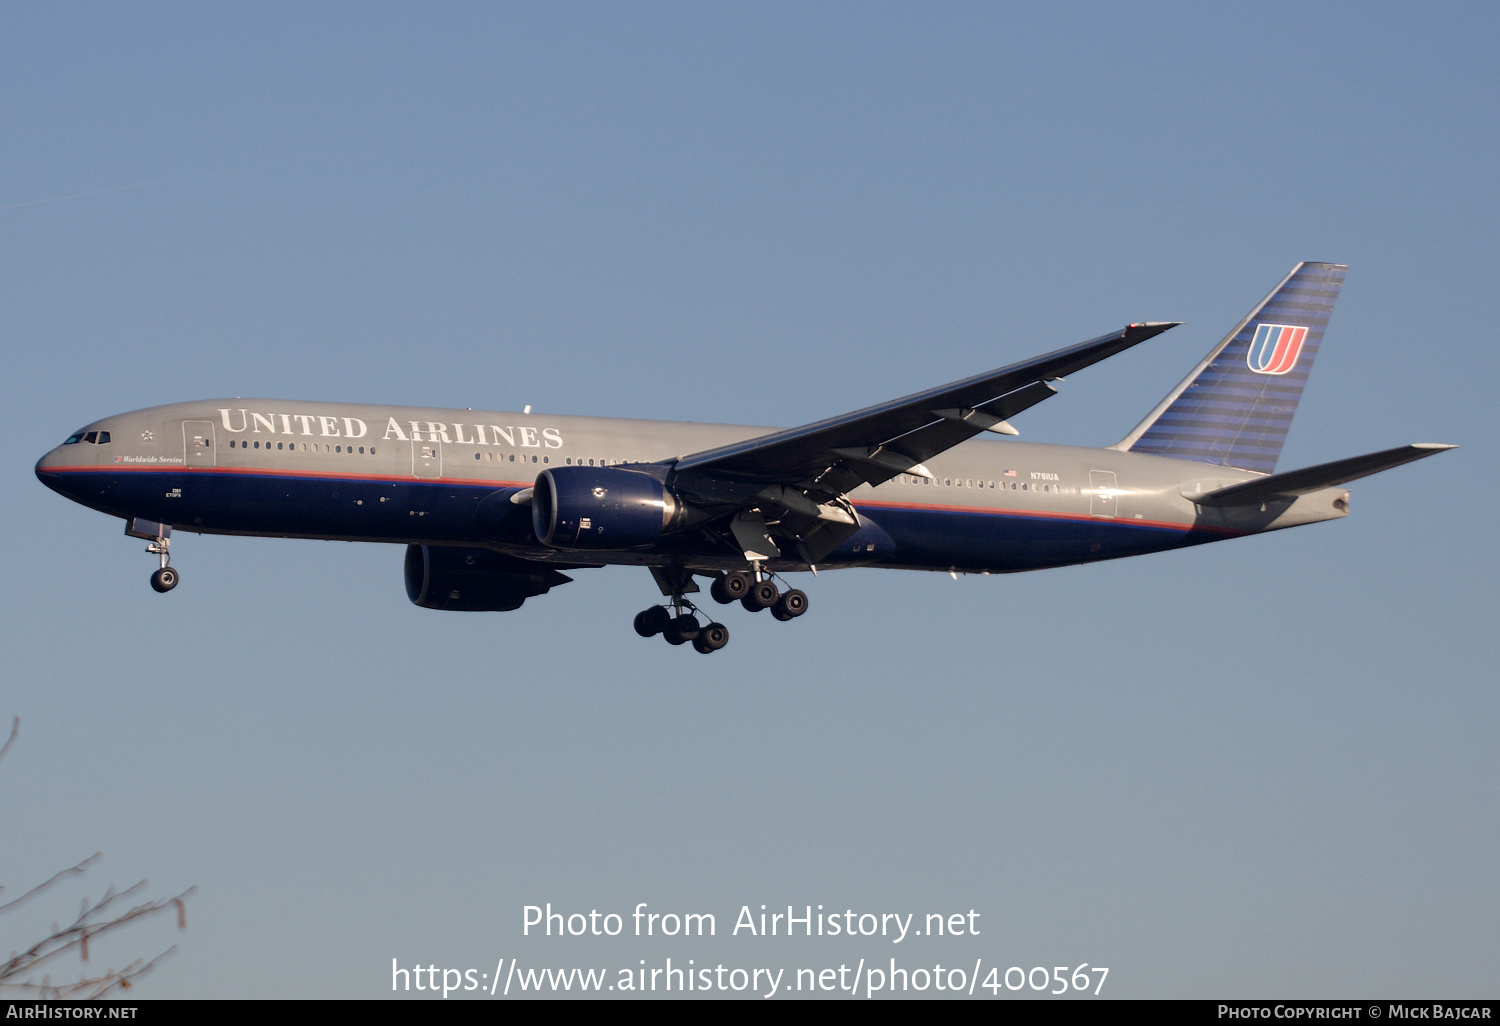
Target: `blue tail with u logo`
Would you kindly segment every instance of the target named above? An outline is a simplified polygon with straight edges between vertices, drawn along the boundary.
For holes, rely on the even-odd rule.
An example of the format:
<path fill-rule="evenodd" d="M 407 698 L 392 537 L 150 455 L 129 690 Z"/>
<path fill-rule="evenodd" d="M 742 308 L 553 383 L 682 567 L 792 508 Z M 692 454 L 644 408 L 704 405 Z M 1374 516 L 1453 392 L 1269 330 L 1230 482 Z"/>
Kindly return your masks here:
<path fill-rule="evenodd" d="M 1344 264 L 1305 262 L 1298 265 L 1126 438 L 1111 448 L 1233 467 L 1266 474 L 1273 472 L 1347 270 Z"/>

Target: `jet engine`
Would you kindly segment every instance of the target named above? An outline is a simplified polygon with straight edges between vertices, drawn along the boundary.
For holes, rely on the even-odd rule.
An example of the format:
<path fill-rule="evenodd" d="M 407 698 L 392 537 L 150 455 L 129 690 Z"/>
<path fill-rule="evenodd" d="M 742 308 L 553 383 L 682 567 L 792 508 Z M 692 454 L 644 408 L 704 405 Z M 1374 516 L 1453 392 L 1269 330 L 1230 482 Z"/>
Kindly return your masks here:
<path fill-rule="evenodd" d="M 532 490 L 531 509 L 535 534 L 545 545 L 565 549 L 627 549 L 653 544 L 679 520 L 683 507 L 658 479 L 644 473 L 616 467 L 575 467 L 550 468 L 539 475 Z"/>
<path fill-rule="evenodd" d="M 484 549 L 445 547 L 412 544 L 407 547 L 404 568 L 405 584 L 408 596 L 413 603 L 426 608 L 463 611 L 507 611 L 519 608 L 526 598 L 546 593 L 552 587 L 573 579 L 553 569 Z"/>

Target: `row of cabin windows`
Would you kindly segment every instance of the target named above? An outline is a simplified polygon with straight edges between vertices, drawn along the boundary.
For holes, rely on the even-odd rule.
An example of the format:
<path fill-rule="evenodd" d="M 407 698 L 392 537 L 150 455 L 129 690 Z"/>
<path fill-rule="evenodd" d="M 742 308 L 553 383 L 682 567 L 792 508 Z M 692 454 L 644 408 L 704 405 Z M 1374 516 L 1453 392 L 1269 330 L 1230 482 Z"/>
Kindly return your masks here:
<path fill-rule="evenodd" d="M 92 444 L 109 444 L 111 440 L 110 431 L 89 431 L 73 434 L 65 440 L 64 445 L 75 444 L 82 442 Z"/>
<path fill-rule="evenodd" d="M 354 454 L 357 448 L 352 445 L 335 445 L 323 444 L 320 449 L 318 443 L 300 443 L 300 452 L 330 452 Z M 263 444 L 259 441 L 236 440 L 231 439 L 229 443 L 230 448 L 237 448 L 245 449 L 250 448 L 261 449 Z M 284 443 L 278 441 L 274 447 L 278 450 L 286 449 L 292 451 L 299 451 L 298 443 L 292 442 Z M 265 450 L 270 450 L 272 446 L 271 441 L 265 441 L 264 446 Z M 365 446 L 358 446 L 358 453 L 365 454 L 367 450 Z M 372 455 L 376 453 L 376 448 L 372 446 L 368 448 L 368 454 Z"/>
<path fill-rule="evenodd" d="M 566 465 L 589 466 L 606 466 L 615 465 L 626 461 L 599 459 L 576 459 L 569 457 L 565 459 Z M 482 453 L 476 451 L 474 455 L 475 460 L 506 462 L 517 462 L 517 456 L 513 453 L 508 455 L 503 453 L 498 454 L 486 451 Z M 529 462 L 546 464 L 550 462 L 550 457 L 532 455 Z M 523 454 L 520 458 L 520 462 L 527 462 L 527 456 Z"/>
<path fill-rule="evenodd" d="M 507 462 L 507 455 L 503 453 L 498 454 L 491 452 L 482 452 L 475 451 L 474 456 L 476 461 L 482 460 L 498 462 Z M 546 456 L 538 457 L 534 455 L 528 460 L 532 463 L 541 463 L 545 464 L 550 462 L 550 458 Z M 517 462 L 517 455 L 513 453 L 508 455 L 508 462 Z M 528 462 L 527 456 L 523 453 L 520 457 L 519 462 L 524 463 Z"/>
<path fill-rule="evenodd" d="M 947 487 L 956 487 L 1006 490 L 1007 484 L 1004 480 L 997 482 L 992 480 L 960 479 L 951 478 L 937 479 L 928 479 L 913 475 L 898 475 L 898 482 L 919 485 L 931 485 Z M 1026 490 L 1061 493 L 1063 489 L 1060 485 L 1043 484 L 1034 489 L 1029 488 L 1027 482 L 1019 483 L 1019 490 Z M 1018 482 L 1009 482 L 1009 490 L 1018 490 Z"/>

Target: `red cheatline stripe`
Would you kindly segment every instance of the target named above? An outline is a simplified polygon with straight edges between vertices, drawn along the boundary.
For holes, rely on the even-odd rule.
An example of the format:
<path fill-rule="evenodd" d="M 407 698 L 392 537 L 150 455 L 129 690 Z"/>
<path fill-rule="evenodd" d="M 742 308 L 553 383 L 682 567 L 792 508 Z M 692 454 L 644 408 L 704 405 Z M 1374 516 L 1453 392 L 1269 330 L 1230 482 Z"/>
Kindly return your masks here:
<path fill-rule="evenodd" d="M 207 474 L 316 479 L 345 482 L 358 481 L 424 484 L 465 485 L 480 487 L 532 487 L 533 481 L 522 482 L 475 478 L 420 478 L 410 475 L 339 474 L 327 472 L 225 467 L 188 467 L 180 465 L 138 465 L 111 464 L 98 466 L 78 466 L 43 468 L 41 474 L 80 473 L 117 473 L 121 472 L 171 474 Z"/>

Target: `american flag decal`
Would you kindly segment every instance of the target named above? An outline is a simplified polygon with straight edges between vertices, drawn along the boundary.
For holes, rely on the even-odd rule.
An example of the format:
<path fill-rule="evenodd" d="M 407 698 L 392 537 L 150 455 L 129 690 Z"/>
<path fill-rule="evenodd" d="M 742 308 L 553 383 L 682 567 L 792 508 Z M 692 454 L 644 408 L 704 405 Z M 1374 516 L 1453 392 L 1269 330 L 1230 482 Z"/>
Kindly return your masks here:
<path fill-rule="evenodd" d="M 1249 369 L 1259 374 L 1280 375 L 1288 373 L 1295 365 L 1307 335 L 1308 328 L 1301 326 L 1278 325 L 1261 323 L 1257 326 L 1255 334 L 1247 353 L 1247 362 Z"/>

